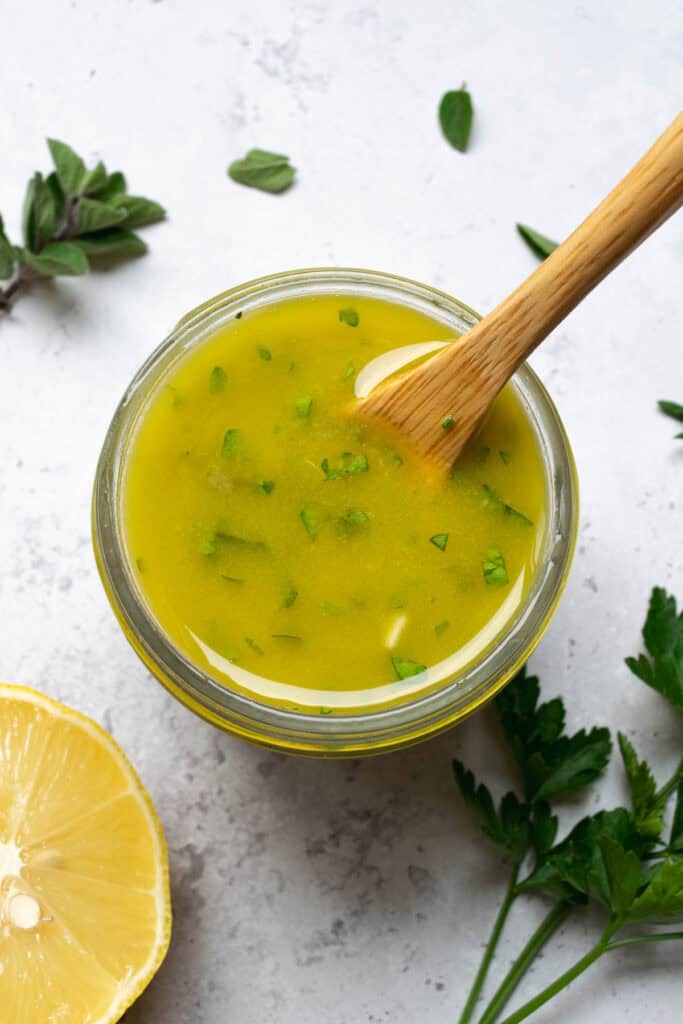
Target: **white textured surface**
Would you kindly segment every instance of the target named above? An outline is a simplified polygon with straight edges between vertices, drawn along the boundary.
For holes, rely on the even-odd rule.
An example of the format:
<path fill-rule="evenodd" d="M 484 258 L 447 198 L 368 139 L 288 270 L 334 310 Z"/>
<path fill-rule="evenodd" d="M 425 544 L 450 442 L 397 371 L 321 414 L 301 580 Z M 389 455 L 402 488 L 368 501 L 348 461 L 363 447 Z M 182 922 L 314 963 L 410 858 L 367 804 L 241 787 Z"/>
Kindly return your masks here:
<path fill-rule="evenodd" d="M 42 137 L 51 134 L 125 169 L 134 188 L 166 202 L 170 220 L 146 232 L 151 254 L 116 271 L 33 291 L 0 326 L 0 678 L 34 685 L 104 721 L 135 762 L 160 809 L 171 849 L 176 925 L 170 958 L 127 1024 L 358 1024 L 365 1021 L 452 1024 L 501 893 L 502 870 L 453 794 L 449 761 L 456 753 L 502 786 L 505 776 L 492 719 L 486 712 L 451 734 L 407 752 L 364 762 L 319 764 L 268 754 L 214 731 L 175 703 L 148 677 L 116 627 L 97 578 L 89 542 L 89 492 L 99 446 L 116 401 L 134 370 L 180 314 L 220 289 L 262 273 L 303 265 L 358 264 L 401 273 L 441 286 L 485 312 L 535 265 L 513 228 L 520 219 L 557 238 L 568 232 L 676 114 L 683 90 L 683 15 L 678 0 L 607 3 L 346 2 L 82 2 L 3 0 L 0 209 L 14 231 L 26 177 L 48 161 Z M 605 722 L 631 733 L 664 774 L 681 749 L 682 731 L 659 699 L 630 677 L 621 659 L 636 650 L 649 587 L 660 582 L 683 596 L 681 533 L 683 445 L 671 439 L 674 424 L 655 413 L 656 398 L 683 399 L 682 339 L 683 219 L 671 221 L 571 316 L 534 361 L 560 408 L 575 447 L 583 494 L 581 542 L 567 595 L 532 665 L 542 673 L 546 694 L 564 693 L 572 727 Z M 536 1017 L 540 1024 L 656 1020 L 660 1024 L 680 1022 L 680 949 L 671 946 L 614 954 Z M 240 188 L 224 177 L 227 163 L 252 145 L 288 152 L 301 171 L 296 188 L 279 198 Z M 464 80 L 472 89 L 477 117 L 469 154 L 461 156 L 443 143 L 434 117 L 440 94 Z M 521 993 L 527 997 L 586 948 L 597 921 L 578 917 L 536 967 Z M 506 963 L 542 908 L 532 902 L 520 908 L 499 956 Z M 616 761 L 609 774 L 608 800 L 624 798 Z"/>

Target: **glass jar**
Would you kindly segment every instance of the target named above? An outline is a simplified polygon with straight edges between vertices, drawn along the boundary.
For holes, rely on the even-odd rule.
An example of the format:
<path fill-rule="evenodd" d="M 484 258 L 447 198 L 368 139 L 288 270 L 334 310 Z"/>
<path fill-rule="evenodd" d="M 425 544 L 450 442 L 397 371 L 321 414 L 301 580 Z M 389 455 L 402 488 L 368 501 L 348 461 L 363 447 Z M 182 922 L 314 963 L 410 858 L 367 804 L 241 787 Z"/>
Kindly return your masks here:
<path fill-rule="evenodd" d="M 96 473 L 93 500 L 93 539 L 97 564 L 109 601 L 130 643 L 153 674 L 179 700 L 209 722 L 254 742 L 292 753 L 325 756 L 345 756 L 378 753 L 410 744 L 454 725 L 490 700 L 522 666 L 542 637 L 555 610 L 568 575 L 576 540 L 578 511 L 577 476 L 568 440 L 554 405 L 535 373 L 523 364 L 511 382 L 537 437 L 546 475 L 546 527 L 540 542 L 537 573 L 520 607 L 492 644 L 473 661 L 427 690 L 417 691 L 398 705 L 343 709 L 343 713 L 324 716 L 273 704 L 219 684 L 177 649 L 155 620 L 137 584 L 123 538 L 122 485 L 126 456 L 138 417 L 161 380 L 192 349 L 241 312 L 291 298 L 340 293 L 381 299 L 415 308 L 461 334 L 480 320 L 476 313 L 449 295 L 411 280 L 367 270 L 324 268 L 286 272 L 262 278 L 226 291 L 187 314 L 138 371 L 121 400 L 105 439 Z"/>

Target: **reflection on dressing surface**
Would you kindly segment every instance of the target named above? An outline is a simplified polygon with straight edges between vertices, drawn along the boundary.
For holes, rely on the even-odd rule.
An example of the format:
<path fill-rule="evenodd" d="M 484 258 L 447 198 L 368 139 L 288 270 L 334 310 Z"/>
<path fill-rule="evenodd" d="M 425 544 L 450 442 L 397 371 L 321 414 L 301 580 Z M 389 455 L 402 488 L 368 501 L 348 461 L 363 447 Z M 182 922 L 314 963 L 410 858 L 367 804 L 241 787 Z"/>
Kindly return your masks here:
<path fill-rule="evenodd" d="M 372 359 L 391 349 L 449 338 L 448 327 L 414 310 L 374 299 L 327 295 L 267 306 L 233 321 L 178 362 L 149 399 L 125 457 L 123 507 L 126 545 L 136 581 L 155 618 L 177 649 L 220 683 L 277 703 L 328 710 L 394 703 L 435 684 L 476 659 L 512 620 L 533 579 L 544 528 L 545 486 L 542 460 L 533 431 L 512 388 L 506 389 L 449 480 L 437 480 L 399 439 L 382 435 L 348 414 L 357 377 Z"/>

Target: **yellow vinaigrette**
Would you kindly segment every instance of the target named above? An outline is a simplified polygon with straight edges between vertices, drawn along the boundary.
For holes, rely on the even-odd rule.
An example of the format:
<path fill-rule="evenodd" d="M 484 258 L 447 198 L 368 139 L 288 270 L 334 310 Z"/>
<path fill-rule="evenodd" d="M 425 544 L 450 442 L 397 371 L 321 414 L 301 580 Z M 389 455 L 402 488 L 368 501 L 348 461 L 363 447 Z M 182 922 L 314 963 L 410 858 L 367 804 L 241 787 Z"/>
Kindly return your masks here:
<path fill-rule="evenodd" d="M 124 461 L 123 516 L 126 548 L 139 587 L 161 629 L 184 655 L 224 686 L 301 707 L 321 702 L 333 709 L 350 703 L 392 701 L 476 659 L 506 626 L 522 603 L 534 575 L 546 503 L 543 462 L 533 429 L 512 387 L 502 392 L 484 426 L 447 481 L 435 480 L 410 449 L 349 415 L 356 375 L 373 357 L 400 346 L 452 337 L 447 326 L 407 307 L 363 297 L 326 295 L 289 300 L 240 315 L 176 363 L 143 409 Z"/>

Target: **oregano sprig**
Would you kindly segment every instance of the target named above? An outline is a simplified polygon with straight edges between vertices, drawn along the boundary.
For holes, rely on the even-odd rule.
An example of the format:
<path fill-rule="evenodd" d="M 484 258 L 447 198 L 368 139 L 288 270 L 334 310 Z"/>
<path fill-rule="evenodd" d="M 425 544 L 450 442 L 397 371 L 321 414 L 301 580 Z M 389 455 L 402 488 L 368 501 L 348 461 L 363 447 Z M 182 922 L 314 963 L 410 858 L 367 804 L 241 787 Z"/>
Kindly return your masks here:
<path fill-rule="evenodd" d="M 154 200 L 128 194 L 126 180 L 122 172 L 108 173 L 102 160 L 89 169 L 81 157 L 68 145 L 55 139 L 47 139 L 54 167 L 46 176 L 37 171 L 29 180 L 24 199 L 22 219 L 22 245 L 14 245 L 7 236 L 0 216 L 0 282 L 9 282 L 0 287 L 0 310 L 9 311 L 17 297 L 39 278 L 63 276 L 78 276 L 87 273 L 91 262 L 103 257 L 110 260 L 141 255 L 147 251 L 146 243 L 132 230 L 157 222 L 165 217 L 165 209 Z"/>

